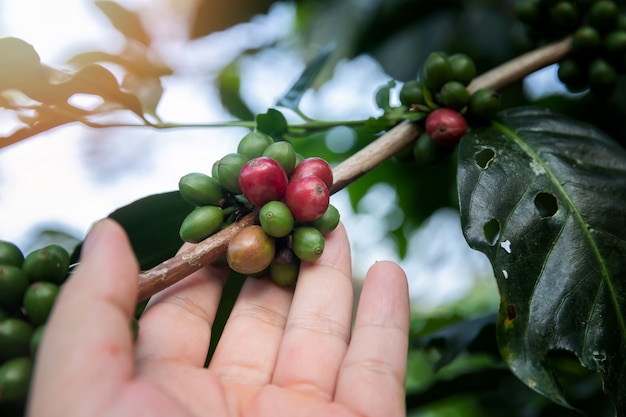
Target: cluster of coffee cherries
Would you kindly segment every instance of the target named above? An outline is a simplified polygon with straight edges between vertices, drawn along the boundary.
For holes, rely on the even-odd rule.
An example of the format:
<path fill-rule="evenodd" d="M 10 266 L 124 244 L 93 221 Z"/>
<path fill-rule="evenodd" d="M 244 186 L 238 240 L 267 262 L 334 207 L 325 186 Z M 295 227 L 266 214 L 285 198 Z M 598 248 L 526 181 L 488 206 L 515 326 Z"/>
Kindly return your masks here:
<path fill-rule="evenodd" d="M 432 165 L 451 153 L 468 130 L 468 123 L 482 123 L 493 118 L 500 108 L 500 96 L 495 90 L 488 88 L 480 89 L 472 94 L 468 92 L 467 86 L 476 75 L 476 66 L 469 56 L 461 53 L 450 55 L 444 52 L 431 52 L 422 65 L 418 79 L 406 82 L 402 87 L 399 94 L 400 102 L 412 111 L 421 113 L 425 131 L 417 141 L 413 149 L 415 160 L 422 165 Z"/>
<path fill-rule="evenodd" d="M 245 227 L 232 238 L 228 246 L 225 259 L 229 267 L 236 272 L 250 276 L 268 276 L 278 284 L 287 286 L 295 284 L 301 261 L 313 262 L 323 254 L 325 243 L 325 235 L 335 229 L 339 222 L 339 212 L 330 202 L 330 189 L 333 183 L 333 174 L 330 166 L 324 159 L 316 157 L 302 158 L 288 141 L 276 141 L 270 136 L 256 130 L 248 133 L 239 142 L 236 152 L 225 155 L 213 165 L 211 175 L 195 172 L 184 175 L 179 182 L 179 191 L 182 197 L 195 207 L 182 222 L 180 229 L 181 240 L 194 243 L 200 242 L 254 210 L 258 211 L 259 224 Z"/>
<path fill-rule="evenodd" d="M 521 21 L 526 24 L 531 38 L 538 42 L 552 40 L 572 34 L 572 52 L 559 63 L 558 77 L 569 90 L 576 92 L 588 89 L 597 97 L 608 98 L 614 92 L 619 76 L 626 73 L 626 13 L 615 0 L 563 0 L 559 1 L 549 0 L 520 0 L 516 5 L 517 14 Z"/>
<path fill-rule="evenodd" d="M 47 320 L 61 286 L 67 278 L 70 267 L 70 256 L 66 249 L 56 244 L 51 244 L 31 252 L 25 256 L 18 246 L 8 241 L 0 241 L 0 415 L 18 415 L 24 406 L 30 382 L 32 367 Z"/>

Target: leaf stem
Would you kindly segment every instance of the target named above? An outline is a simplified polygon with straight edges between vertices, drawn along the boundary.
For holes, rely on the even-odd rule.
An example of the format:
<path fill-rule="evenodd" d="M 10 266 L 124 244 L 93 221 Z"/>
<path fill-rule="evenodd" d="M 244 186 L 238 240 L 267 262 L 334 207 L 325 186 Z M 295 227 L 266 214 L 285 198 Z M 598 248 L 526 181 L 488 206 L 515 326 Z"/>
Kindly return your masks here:
<path fill-rule="evenodd" d="M 257 213 L 252 213 L 244 218 L 187 250 L 139 275 L 139 301 L 146 299 L 198 270 L 204 265 L 208 265 L 223 256 L 232 237 L 243 228 L 257 222 Z M 362 176 L 417 139 L 424 129 L 418 124 L 404 121 L 393 128 L 333 168 L 334 183 L 330 193 L 335 193 Z M 567 38 L 522 55 L 475 78 L 468 87 L 471 93 L 483 88 L 499 89 L 519 80 L 537 70 L 559 61 L 571 50 L 571 38 Z M 312 121 L 297 126 L 318 127 L 318 128 L 341 125 L 337 122 L 327 122 Z M 359 122 L 349 122 L 355 124 Z"/>

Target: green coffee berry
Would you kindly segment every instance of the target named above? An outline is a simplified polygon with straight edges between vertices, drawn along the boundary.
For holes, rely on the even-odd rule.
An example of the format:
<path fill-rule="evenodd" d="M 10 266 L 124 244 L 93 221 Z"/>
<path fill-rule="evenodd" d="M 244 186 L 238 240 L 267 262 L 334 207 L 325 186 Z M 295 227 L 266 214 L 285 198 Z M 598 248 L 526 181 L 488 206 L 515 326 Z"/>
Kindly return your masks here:
<path fill-rule="evenodd" d="M 24 260 L 24 256 L 18 246 L 11 242 L 5 241 L 0 241 L 0 265 L 9 265 L 17 267 L 21 267 Z"/>
<path fill-rule="evenodd" d="M 421 80 L 428 89 L 432 92 L 439 91 L 444 84 L 452 79 L 452 70 L 447 55 L 441 52 L 434 52 L 429 54 L 424 62 L 420 72 L 421 76 Z"/>
<path fill-rule="evenodd" d="M 565 58 L 559 63 L 559 67 L 557 73 L 559 80 L 565 84 L 567 88 L 573 91 L 578 91 L 588 87 L 587 67 L 571 58 Z"/>
<path fill-rule="evenodd" d="M 211 172 L 211 177 L 219 181 L 218 174 L 219 176 L 218 169 L 220 164 L 220 160 L 216 160 L 212 165 Z"/>
<path fill-rule="evenodd" d="M 615 30 L 605 36 L 604 41 L 604 50 L 606 53 L 606 57 L 616 63 L 619 67 L 623 67 L 626 62 L 626 30 Z"/>
<path fill-rule="evenodd" d="M 312 262 L 318 259 L 323 254 L 325 243 L 324 237 L 320 231 L 313 227 L 307 226 L 302 226 L 300 227 L 296 227 L 292 235 L 292 249 L 298 258 L 304 261 Z"/>
<path fill-rule="evenodd" d="M 237 153 L 244 155 L 249 159 L 252 159 L 261 156 L 267 147 L 274 143 L 273 138 L 259 131 L 253 131 L 245 135 L 240 141 L 237 148 Z"/>
<path fill-rule="evenodd" d="M 404 83 L 400 90 L 399 97 L 400 102 L 405 106 L 410 107 L 413 105 L 425 104 L 423 92 L 424 85 L 421 81 L 417 80 L 411 80 Z"/>
<path fill-rule="evenodd" d="M 330 203 L 325 213 L 319 218 L 307 224 L 319 230 L 322 235 L 326 235 L 334 230 L 338 226 L 340 219 L 340 214 L 337 208 Z"/>
<path fill-rule="evenodd" d="M 515 6 L 515 10 L 518 17 L 522 22 L 528 25 L 533 26 L 539 22 L 541 17 L 541 13 L 540 0 L 521 0 L 516 2 Z"/>
<path fill-rule="evenodd" d="M 452 153 L 455 147 L 447 146 L 443 146 L 433 141 L 428 133 L 425 132 L 420 135 L 413 148 L 413 155 L 418 165 L 423 166 L 431 166 L 440 162 Z"/>
<path fill-rule="evenodd" d="M 612 31 L 617 27 L 619 18 L 619 9 L 616 3 L 611 0 L 599 0 L 592 5 L 589 10 L 587 15 L 588 23 L 600 32 L 605 33 Z"/>
<path fill-rule="evenodd" d="M 24 295 L 23 300 L 24 309 L 29 319 L 36 325 L 40 325 L 46 322 L 51 311 L 59 291 L 59 286 L 49 282 L 35 282 L 29 286 Z"/>
<path fill-rule="evenodd" d="M 583 26 L 575 31 L 572 37 L 572 50 L 576 55 L 584 57 L 594 56 L 598 53 L 602 46 L 602 37 L 596 28 L 591 26 Z"/>
<path fill-rule="evenodd" d="M 188 173 L 180 178 L 178 185 L 180 195 L 189 203 L 196 206 L 202 206 L 207 205 L 220 206 L 223 198 L 222 192 L 222 188 L 218 180 L 212 177 L 202 173 Z"/>
<path fill-rule="evenodd" d="M 218 176 L 218 180 L 223 187 L 232 192 L 237 193 L 241 192 L 238 182 L 240 172 L 245 163 L 249 160 L 245 155 L 238 153 L 229 153 L 219 160 L 217 170 Z"/>
<path fill-rule="evenodd" d="M 488 88 L 484 88 L 477 91 L 469 98 L 468 111 L 471 116 L 480 120 L 492 120 L 500 109 L 501 101 L 499 93 L 492 89 Z"/>
<path fill-rule="evenodd" d="M 605 98 L 611 95 L 615 89 L 616 86 L 618 73 L 612 65 L 603 58 L 596 58 L 589 64 L 589 87 L 593 93 L 601 97 Z"/>
<path fill-rule="evenodd" d="M 278 201 L 271 201 L 262 206 L 259 212 L 259 221 L 263 229 L 269 236 L 276 237 L 283 237 L 288 235 L 292 230 L 294 226 L 294 218 L 290 210 L 285 203 Z"/>
<path fill-rule="evenodd" d="M 457 81 L 464 85 L 468 85 L 473 79 L 476 75 L 477 71 L 474 62 L 467 54 L 458 53 L 450 56 L 448 59 L 451 68 L 452 76 L 452 80 Z"/>
<path fill-rule="evenodd" d="M 186 242 L 197 243 L 207 238 L 219 230 L 224 218 L 223 210 L 215 206 L 200 206 L 191 211 L 185 218 L 181 224 L 179 231 L 180 238 Z"/>
<path fill-rule="evenodd" d="M 299 153 L 296 152 L 296 161 L 295 166 L 297 166 L 305 159 L 303 155 Z"/>
<path fill-rule="evenodd" d="M 281 141 L 270 144 L 265 150 L 262 155 L 273 159 L 281 166 L 287 175 L 290 175 L 294 170 L 296 163 L 296 152 L 290 142 L 284 141 Z"/>
<path fill-rule="evenodd" d="M 70 254 L 65 248 L 60 245 L 56 244 L 50 244 L 42 248 L 43 250 L 51 252 L 55 254 L 61 263 L 61 270 L 70 272 L 69 271 L 69 268 L 71 260 Z M 63 276 L 63 282 L 67 277 L 67 272 Z"/>
<path fill-rule="evenodd" d="M 22 304 L 22 299 L 25 292 L 29 285 L 29 281 L 28 278 L 21 268 L 10 265 L 0 265 L 0 307 L 9 311 L 14 311 L 19 309 Z"/>
<path fill-rule="evenodd" d="M 33 365 L 32 359 L 28 357 L 17 357 L 5 363 L 0 366 L 0 403 L 5 404 L 19 404 L 25 402 L 28 392 L 30 384 Z"/>
<path fill-rule="evenodd" d="M 0 360 L 6 360 L 20 356 L 27 356 L 29 353 L 30 341 L 33 331 L 32 326 L 27 322 L 23 320 L 15 318 L 8 318 L 0 321 Z"/>
<path fill-rule="evenodd" d="M 277 250 L 274 258 L 270 264 L 269 271 L 270 278 L 277 284 L 283 286 L 291 286 L 295 284 L 297 280 L 299 272 L 300 260 L 290 248 L 286 246 L 284 246 Z"/>
<path fill-rule="evenodd" d="M 438 101 L 445 107 L 460 110 L 468 104 L 469 99 L 469 95 L 465 85 L 458 81 L 448 81 L 441 89 L 438 96 Z"/>
<path fill-rule="evenodd" d="M 28 277 L 30 282 L 42 281 L 46 281 L 58 284 L 62 283 L 65 279 L 69 271 L 69 263 L 65 257 L 59 255 L 56 249 L 51 250 L 45 247 L 37 249 L 26 255 L 22 268 Z"/>
<path fill-rule="evenodd" d="M 570 1 L 563 0 L 558 2 L 550 8 L 550 16 L 551 20 L 559 26 L 563 28 L 568 29 L 572 28 L 576 26 L 578 22 L 580 17 L 580 13 L 578 9 L 574 3 Z"/>

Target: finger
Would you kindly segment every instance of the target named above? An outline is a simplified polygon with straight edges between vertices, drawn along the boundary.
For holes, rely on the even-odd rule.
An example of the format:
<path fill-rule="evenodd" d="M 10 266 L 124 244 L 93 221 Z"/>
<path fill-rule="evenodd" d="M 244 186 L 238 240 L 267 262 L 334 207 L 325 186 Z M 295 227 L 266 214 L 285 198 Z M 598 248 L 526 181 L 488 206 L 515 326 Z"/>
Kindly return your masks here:
<path fill-rule="evenodd" d="M 341 225 L 326 237 L 326 246 L 322 257 L 313 263 L 303 263 L 299 276 L 276 366 L 273 382 L 280 386 L 287 386 L 312 392 L 326 398 L 331 398 L 334 391 L 337 372 L 346 349 L 350 332 L 352 317 L 353 290 L 351 278 L 351 261 L 349 245 L 345 230 Z"/>
<path fill-rule="evenodd" d="M 293 293 L 292 289 L 278 286 L 268 279 L 260 279 L 248 278 L 244 284 L 232 310 L 210 363 L 209 368 L 226 381 L 236 383 L 258 386 L 268 384 L 271 380 L 278 350 L 283 333 Z"/>
<path fill-rule="evenodd" d="M 154 360 L 173 362 L 200 367 L 204 365 L 210 341 L 212 327 L 227 273 L 226 269 L 208 266 L 195 272 L 151 298 L 139 321 L 139 334 L 136 344 L 136 359 L 142 366 Z M 184 245 L 181 250 L 185 249 L 190 245 Z"/>
<path fill-rule="evenodd" d="M 65 411 L 80 408 L 83 403 L 89 401 L 97 410 L 98 402 L 105 404 L 119 387 L 121 381 L 129 379 L 133 375 L 132 360 L 132 338 L 130 322 L 136 304 L 138 266 L 129 242 L 122 228 L 112 220 L 102 220 L 93 226 L 84 243 L 79 266 L 62 287 L 48 322 L 38 353 L 32 392 L 36 400 L 31 405 L 32 415 L 57 415 L 51 408 Z"/>
<path fill-rule="evenodd" d="M 408 290 L 406 276 L 400 267 L 391 262 L 378 262 L 370 268 L 366 277 L 360 299 L 351 341 L 339 374 L 335 399 L 359 415 L 380 416 L 405 415 L 404 391 L 407 361 L 409 318 L 409 309 Z"/>

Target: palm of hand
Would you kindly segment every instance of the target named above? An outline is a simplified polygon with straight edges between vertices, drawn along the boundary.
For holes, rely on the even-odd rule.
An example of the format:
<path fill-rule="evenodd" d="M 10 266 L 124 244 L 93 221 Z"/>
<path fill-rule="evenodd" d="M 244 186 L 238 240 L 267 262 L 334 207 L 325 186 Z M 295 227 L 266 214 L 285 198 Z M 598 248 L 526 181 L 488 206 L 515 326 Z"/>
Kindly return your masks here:
<path fill-rule="evenodd" d="M 140 334 L 134 345 L 129 334 L 119 331 L 120 325 L 128 322 L 134 307 L 137 268 L 123 233 L 110 223 L 104 222 L 90 246 L 99 248 L 97 256 L 83 253 L 82 269 L 62 293 L 43 342 L 29 407 L 31 415 L 58 415 L 201 416 L 403 416 L 408 322 L 408 299 L 405 274 L 394 264 L 380 261 L 367 273 L 353 329 L 352 290 L 349 246 L 342 226 L 328 236 L 325 254 L 321 259 L 302 268 L 296 290 L 277 286 L 267 280 L 248 279 L 243 286 L 208 368 L 203 367 L 211 336 L 211 328 L 225 279 L 225 271 L 204 268 L 154 297 L 140 320 Z M 106 284 L 81 276 L 96 272 L 117 278 Z M 50 382 L 59 380 L 71 383 L 72 387 Z"/>

